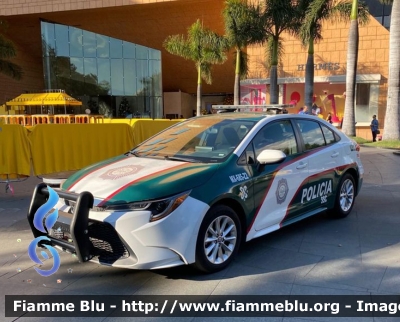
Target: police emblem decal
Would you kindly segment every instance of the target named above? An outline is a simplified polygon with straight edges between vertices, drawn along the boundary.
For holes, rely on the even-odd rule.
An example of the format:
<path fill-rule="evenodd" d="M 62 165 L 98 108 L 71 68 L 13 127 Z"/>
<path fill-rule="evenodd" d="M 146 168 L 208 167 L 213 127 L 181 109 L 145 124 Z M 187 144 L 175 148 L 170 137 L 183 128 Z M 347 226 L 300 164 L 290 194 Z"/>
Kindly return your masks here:
<path fill-rule="evenodd" d="M 283 178 L 279 180 L 276 192 L 276 196 L 277 202 L 278 204 L 282 204 L 285 200 L 287 196 L 289 190 L 287 180 Z"/>
<path fill-rule="evenodd" d="M 138 165 L 134 165 L 136 166 L 125 166 L 111 169 L 99 176 L 101 178 L 107 180 L 105 179 L 113 180 L 120 179 L 120 178 L 135 174 L 145 167 Z"/>

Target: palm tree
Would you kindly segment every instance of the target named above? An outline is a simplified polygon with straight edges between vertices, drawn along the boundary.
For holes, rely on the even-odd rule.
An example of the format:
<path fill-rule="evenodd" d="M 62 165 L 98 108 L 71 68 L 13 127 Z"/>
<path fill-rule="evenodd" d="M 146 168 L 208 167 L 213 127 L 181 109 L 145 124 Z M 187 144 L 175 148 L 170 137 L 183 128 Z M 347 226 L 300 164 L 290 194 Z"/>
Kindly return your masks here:
<path fill-rule="evenodd" d="M 382 3 L 389 4 L 393 4 L 392 8 L 390 28 L 389 49 L 389 71 L 388 82 L 387 105 L 385 119 L 385 127 L 383 135 L 383 139 L 387 139 L 400 140 L 400 0 L 381 0 Z"/>
<path fill-rule="evenodd" d="M 164 42 L 164 46 L 169 53 L 180 56 L 188 60 L 194 61 L 197 71 L 197 109 L 196 116 L 202 115 L 201 114 L 202 78 L 210 85 L 212 81 L 211 74 L 211 68 L 212 64 L 221 64 L 227 59 L 224 51 L 227 47 L 226 42 L 223 37 L 206 28 L 203 27 L 201 22 L 198 20 L 188 28 L 188 34 L 186 40 L 183 35 L 176 35 L 168 36 Z"/>
<path fill-rule="evenodd" d="M 277 104 L 279 99 L 278 76 L 277 70 L 280 54 L 282 54 L 282 42 L 281 35 L 284 31 L 290 34 L 295 34 L 299 31 L 301 23 L 301 17 L 299 7 L 301 1 L 283 0 L 265 0 L 262 9 L 262 16 L 265 35 L 265 39 L 267 40 L 267 55 L 269 60 L 270 70 L 270 104 Z"/>
<path fill-rule="evenodd" d="M 9 60 L 17 56 L 16 51 L 14 45 L 10 40 L 6 39 L 4 35 L 0 33 L 0 73 L 4 74 L 13 78 L 13 79 L 20 80 L 23 74 L 22 68 Z M 4 31 L 6 29 L 6 25 L 5 21 L 0 20 L 1 31 Z"/>
<path fill-rule="evenodd" d="M 352 8 L 352 0 L 337 1 L 317 0 L 303 0 L 303 6 L 307 6 L 306 13 L 300 32 L 300 39 L 303 45 L 304 46 L 308 46 L 308 54 L 305 75 L 305 105 L 311 107 L 314 90 L 314 43 L 322 40 L 322 23 L 325 21 L 329 21 L 333 20 L 338 21 L 349 21 Z M 360 4 L 358 12 L 358 19 L 361 25 L 368 22 L 369 18 L 368 8 L 364 4 Z"/>
<path fill-rule="evenodd" d="M 350 17 L 351 20 L 350 25 L 348 40 L 347 60 L 346 81 L 346 94 L 344 112 L 344 116 L 342 130 L 346 135 L 351 136 L 356 136 L 355 123 L 355 96 L 356 78 L 358 55 L 359 38 L 358 17 L 358 0 L 353 0 L 352 5 L 352 9 Z"/>
<path fill-rule="evenodd" d="M 252 6 L 241 0 L 226 0 L 223 14 L 225 25 L 225 36 L 228 41 L 229 48 L 234 48 L 236 52 L 235 67 L 234 98 L 234 104 L 239 106 L 240 102 L 239 96 L 240 90 L 240 79 L 246 77 L 248 71 L 247 56 L 245 53 L 245 48 L 249 45 L 262 41 L 264 37 L 259 12 L 260 10 L 258 6 Z"/>

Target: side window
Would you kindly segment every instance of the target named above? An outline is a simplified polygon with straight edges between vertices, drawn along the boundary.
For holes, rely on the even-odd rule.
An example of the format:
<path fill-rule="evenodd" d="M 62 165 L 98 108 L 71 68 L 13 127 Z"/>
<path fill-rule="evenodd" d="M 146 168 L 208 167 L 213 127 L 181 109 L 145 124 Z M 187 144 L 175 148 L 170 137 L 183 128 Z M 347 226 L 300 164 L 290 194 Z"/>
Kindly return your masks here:
<path fill-rule="evenodd" d="M 254 147 L 256 154 L 256 158 L 264 149 L 271 149 L 280 150 L 287 155 L 295 154 L 298 151 L 293 129 L 290 121 L 283 120 L 267 124 L 264 128 L 260 130 L 258 134 L 254 137 L 253 142 Z"/>
<path fill-rule="evenodd" d="M 318 122 L 306 120 L 296 120 L 296 122 L 298 126 L 305 145 L 305 150 L 309 150 L 323 146 L 325 146 L 325 139 L 320 126 Z"/>
<path fill-rule="evenodd" d="M 335 136 L 332 130 L 327 127 L 323 125 L 321 125 L 321 126 L 325 139 L 327 145 L 331 144 L 335 142 L 336 142 Z"/>
<path fill-rule="evenodd" d="M 252 144 L 249 144 L 246 149 L 242 154 L 238 160 L 238 164 L 241 165 L 251 164 L 255 164 L 255 160 L 253 147 Z"/>

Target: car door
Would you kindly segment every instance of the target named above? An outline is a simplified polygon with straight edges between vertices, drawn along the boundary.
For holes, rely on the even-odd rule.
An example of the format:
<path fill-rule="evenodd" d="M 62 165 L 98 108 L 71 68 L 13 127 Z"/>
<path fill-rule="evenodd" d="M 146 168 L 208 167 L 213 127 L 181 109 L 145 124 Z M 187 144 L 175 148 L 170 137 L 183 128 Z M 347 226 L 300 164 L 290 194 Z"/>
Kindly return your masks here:
<path fill-rule="evenodd" d="M 274 230 L 278 229 L 285 217 L 292 213 L 297 213 L 302 211 L 302 205 L 294 202 L 297 198 L 299 193 L 299 188 L 304 182 L 308 176 L 308 159 L 300 149 L 296 137 L 291 121 L 288 119 L 283 119 L 278 121 L 274 121 L 264 126 L 257 134 L 252 141 L 252 145 L 254 149 L 255 159 L 264 149 L 280 150 L 286 154 L 286 158 L 282 162 L 273 164 L 260 165 L 256 162 L 253 166 L 253 188 L 255 208 L 255 212 L 252 224 L 249 230 L 249 234 L 248 239 L 260 236 Z"/>
<path fill-rule="evenodd" d="M 304 143 L 304 149 L 307 154 L 308 152 L 309 176 L 308 184 L 302 188 L 300 202 L 308 212 L 318 212 L 326 208 L 329 203 L 334 196 L 334 191 L 335 183 L 338 179 L 337 170 L 339 165 L 341 149 L 336 143 L 334 132 L 326 126 L 316 120 L 299 119 L 301 120 L 294 120 L 300 130 L 302 139 Z"/>

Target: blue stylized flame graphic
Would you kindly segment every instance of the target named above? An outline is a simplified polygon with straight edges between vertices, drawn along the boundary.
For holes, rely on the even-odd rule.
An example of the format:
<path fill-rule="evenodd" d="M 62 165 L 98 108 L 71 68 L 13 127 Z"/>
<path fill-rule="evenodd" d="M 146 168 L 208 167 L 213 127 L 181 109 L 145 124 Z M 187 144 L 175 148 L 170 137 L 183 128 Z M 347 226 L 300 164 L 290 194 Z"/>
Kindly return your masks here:
<path fill-rule="evenodd" d="M 58 195 L 51 187 L 47 186 L 49 193 L 49 197 L 47 202 L 40 207 L 35 213 L 33 221 L 35 228 L 44 233 L 47 233 L 43 225 L 43 220 L 48 212 L 56 205 L 59 199 Z M 53 257 L 54 261 L 53 266 L 50 270 L 43 270 L 35 267 L 35 269 L 40 275 L 45 276 L 49 276 L 55 273 L 59 269 L 60 265 L 60 258 L 58 253 L 56 249 L 49 245 L 44 244 L 43 246 L 50 252 Z M 30 244 L 28 248 L 28 254 L 32 261 L 40 265 L 44 264 L 39 258 L 36 253 L 36 248 L 39 242 L 44 240 L 51 241 L 48 237 L 44 236 L 39 236 L 33 240 Z M 58 209 L 55 209 L 52 213 L 47 216 L 45 220 L 45 225 L 48 230 L 52 228 L 56 221 L 58 217 Z M 48 255 L 45 251 L 41 251 L 41 255 L 45 260 L 50 259 Z"/>
<path fill-rule="evenodd" d="M 60 265 L 60 258 L 58 253 L 56 249 L 53 247 L 49 245 L 42 245 L 48 249 L 53 257 L 54 261 L 53 266 L 50 270 L 42 270 L 38 268 L 35 267 L 35 270 L 41 275 L 46 277 L 51 275 L 53 274 L 59 269 Z M 40 265 L 44 264 L 43 263 L 38 257 L 36 253 L 36 248 L 39 242 L 43 240 L 47 240 L 50 241 L 49 237 L 44 236 L 40 236 L 36 238 L 30 243 L 30 244 L 28 248 L 28 253 L 31 260 Z M 47 259 L 49 258 L 47 254 L 43 250 L 41 253 L 44 258 Z"/>
<path fill-rule="evenodd" d="M 49 196 L 48 201 L 40 207 L 39 208 L 36 212 L 34 216 L 33 225 L 34 223 L 35 228 L 44 233 L 46 233 L 46 231 L 43 225 L 43 220 L 46 215 L 57 203 L 59 199 L 58 195 L 57 194 L 52 188 L 48 186 Z M 58 217 L 58 209 L 55 209 L 55 211 L 49 215 L 47 217 L 45 223 L 47 229 L 51 229 Z"/>

